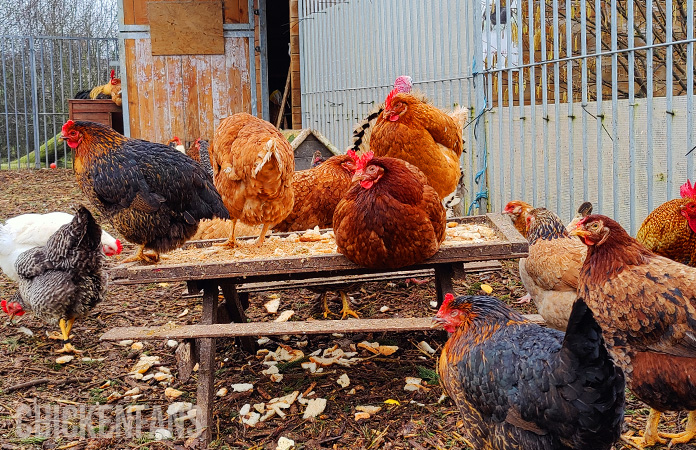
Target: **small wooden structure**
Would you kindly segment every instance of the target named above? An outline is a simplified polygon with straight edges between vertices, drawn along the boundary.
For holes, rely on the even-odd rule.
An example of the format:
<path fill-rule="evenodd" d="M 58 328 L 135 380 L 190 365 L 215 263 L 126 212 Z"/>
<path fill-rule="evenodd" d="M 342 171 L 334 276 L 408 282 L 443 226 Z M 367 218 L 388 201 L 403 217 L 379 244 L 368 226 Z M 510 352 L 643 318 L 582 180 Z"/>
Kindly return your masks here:
<path fill-rule="evenodd" d="M 295 171 L 310 169 L 314 153 L 319 150 L 324 159 L 328 158 L 332 156 L 342 154 L 326 137 L 316 130 L 307 128 L 300 130 L 282 130 L 285 137 L 289 140 L 294 151 L 295 167 Z"/>
<path fill-rule="evenodd" d="M 122 111 L 122 107 L 117 105 L 110 99 L 68 99 L 69 113 L 69 120 L 85 120 L 100 123 L 111 127 L 120 133 L 124 133 L 124 128 Z"/>
<path fill-rule="evenodd" d="M 529 245 L 508 219 L 499 213 L 455 219 L 463 223 L 482 224 L 494 229 L 498 239 L 481 243 L 442 247 L 433 257 L 420 264 L 399 269 L 385 270 L 368 269 L 358 266 L 339 254 L 301 255 L 280 258 L 150 265 L 143 266 L 123 265 L 107 271 L 111 284 L 143 284 L 157 282 L 187 281 L 189 292 L 203 291 L 203 307 L 201 324 L 188 326 L 170 325 L 155 327 L 132 327 L 112 329 L 102 336 L 102 340 L 179 338 L 187 341 L 176 350 L 180 363 L 179 376 L 189 377 L 194 363 L 199 362 L 197 404 L 200 408 L 197 418 L 198 424 L 205 429 L 204 438 L 208 443 L 212 436 L 215 362 L 215 339 L 223 337 L 240 337 L 244 349 L 253 352 L 255 345 L 253 336 L 284 334 L 308 334 L 365 331 L 403 331 L 429 329 L 430 318 L 371 319 L 343 321 L 274 323 L 270 324 L 248 323 L 244 310 L 248 302 L 248 293 L 241 294 L 238 289 L 241 285 L 261 282 L 266 283 L 287 280 L 314 280 L 319 283 L 327 277 L 347 277 L 366 274 L 399 272 L 428 269 L 434 270 L 438 302 L 442 301 L 446 293 L 454 292 L 452 280 L 455 271 L 460 271 L 463 262 L 526 257 Z M 187 245 L 210 246 L 212 241 L 195 241 Z M 221 290 L 225 301 L 223 308 L 218 308 L 218 297 Z M 228 316 L 234 323 L 220 324 L 223 315 Z"/>

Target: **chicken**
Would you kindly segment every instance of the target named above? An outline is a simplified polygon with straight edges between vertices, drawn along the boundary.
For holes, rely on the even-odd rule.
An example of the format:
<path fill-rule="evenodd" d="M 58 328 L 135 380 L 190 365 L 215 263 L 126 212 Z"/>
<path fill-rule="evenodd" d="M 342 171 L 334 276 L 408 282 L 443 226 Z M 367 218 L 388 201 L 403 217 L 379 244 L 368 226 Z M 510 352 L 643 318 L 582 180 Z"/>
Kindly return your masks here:
<path fill-rule="evenodd" d="M 355 159 L 348 155 L 337 155 L 330 158 L 315 168 L 295 172 L 292 179 L 292 183 L 294 194 L 294 202 L 292 211 L 283 221 L 274 226 L 274 231 L 285 232 L 307 230 L 315 227 L 328 228 L 332 226 L 334 211 L 339 202 L 351 186 L 352 177 L 356 169 Z"/>
<path fill-rule="evenodd" d="M 115 78 L 115 70 L 112 68 L 110 75 L 110 81 L 103 85 L 96 86 L 90 90 L 83 90 L 76 93 L 74 97 L 76 99 L 110 99 L 120 107 L 122 104 L 122 92 L 121 94 L 122 87 L 120 78 Z"/>
<path fill-rule="evenodd" d="M 622 371 L 612 363 L 602 340 L 601 330 L 587 306 L 580 300 L 574 304 L 566 334 L 533 324 L 495 298 L 487 296 L 463 296 L 455 298 L 448 293 L 433 322 L 451 333 L 439 359 L 438 370 L 441 384 L 456 404 L 464 421 L 463 431 L 467 444 L 475 450 L 499 450 L 526 449 L 545 450 L 574 449 L 591 450 L 610 449 L 619 436 L 623 417 L 625 383 Z"/>
<path fill-rule="evenodd" d="M 527 236 L 527 232 L 526 228 L 527 224 L 527 219 L 529 212 L 535 208 L 531 205 L 522 201 L 509 201 L 505 207 L 503 213 L 509 216 L 518 232 L 525 237 Z"/>
<path fill-rule="evenodd" d="M 592 214 L 593 206 L 591 202 L 583 202 L 578 209 L 577 212 L 571 221 L 566 227 L 566 230 L 569 232 L 575 229 L 579 221 L 583 218 L 591 214 Z"/>
<path fill-rule="evenodd" d="M 211 177 L 211 180 L 214 176 L 211 164 L 209 150 L 209 141 L 199 138 L 198 138 L 189 149 L 186 150 L 186 154 L 188 155 L 201 164 L 201 165 L 205 170 Z"/>
<path fill-rule="evenodd" d="M 688 179 L 680 189 L 681 198 L 671 200 L 659 206 L 646 217 L 637 233 L 636 239 L 649 249 L 657 254 L 681 263 L 696 267 L 696 185 L 692 186 Z"/>
<path fill-rule="evenodd" d="M 313 155 L 312 161 L 310 167 L 310 168 L 314 168 L 326 161 L 325 160 L 322 155 L 320 150 L 316 150 Z"/>
<path fill-rule="evenodd" d="M 528 294 L 517 303 L 524 303 L 532 299 L 547 325 L 558 330 L 565 331 L 572 308 L 577 296 L 577 289 L 579 274 L 587 252 L 586 246 L 576 238 L 570 237 L 560 218 L 552 212 L 544 208 L 537 208 L 527 213 L 527 237 L 529 244 L 529 257 L 520 259 L 519 266 L 520 278 Z"/>
<path fill-rule="evenodd" d="M 359 123 L 355 125 L 352 138 L 354 144 L 349 148 L 357 153 L 363 153 L 369 151 L 369 143 L 371 134 L 378 118 L 383 112 L 385 105 L 384 103 L 380 103 L 369 111 L 367 116 Z M 395 81 L 393 87 L 397 92 L 404 93 L 411 93 L 412 89 L 412 77 L 405 75 L 401 75 Z M 422 102 L 427 102 L 426 98 L 421 93 L 415 94 Z"/>
<path fill-rule="evenodd" d="M 53 212 L 45 214 L 25 214 L 8 219 L 4 225 L 0 225 L 0 267 L 7 277 L 16 282 L 18 278 L 14 265 L 19 255 L 30 248 L 45 245 L 50 237 L 63 225 L 70 223 L 73 219 L 73 215 L 61 212 Z M 105 231 L 102 231 L 101 239 L 102 251 L 106 256 L 112 256 L 120 254 L 122 250 L 121 242 Z"/>
<path fill-rule="evenodd" d="M 382 157 L 373 157 L 372 152 L 367 152 L 358 159 L 353 181 L 360 181 L 353 184 L 336 208 L 333 219 L 333 227 L 338 251 L 356 264 L 370 268 L 395 268 L 417 264 L 433 256 L 438 250 L 445 237 L 446 218 L 444 209 L 434 189 L 428 184 L 424 174 L 414 166 L 396 158 Z"/>
<path fill-rule="evenodd" d="M 459 108 L 455 114 L 456 119 L 437 108 L 420 100 L 412 95 L 400 92 L 394 88 L 385 101 L 385 109 L 378 117 L 369 141 L 369 146 L 376 156 L 400 158 L 419 168 L 426 176 L 428 181 L 442 200 L 454 193 L 461 176 L 460 160 L 463 150 L 462 128 L 466 119 L 466 110 Z"/>
<path fill-rule="evenodd" d="M 216 218 L 211 219 L 205 219 L 200 221 L 198 229 L 196 233 L 190 240 L 202 240 L 228 238 L 232 232 L 233 221 Z M 236 226 L 236 232 L 238 236 L 247 236 L 258 235 L 260 229 L 259 225 L 254 227 L 238 223 Z"/>
<path fill-rule="evenodd" d="M 221 121 L 216 130 L 211 155 L 211 162 L 214 174 L 215 186 L 220 193 L 233 221 L 232 233 L 225 245 L 232 248 L 236 245 L 235 234 L 235 226 L 237 221 L 253 226 L 263 224 L 262 230 L 256 243 L 257 247 L 262 245 L 268 230 L 285 219 L 292 210 L 294 198 L 292 184 L 292 178 L 294 171 L 294 153 L 290 144 L 280 131 L 268 122 L 246 113 L 237 113 Z"/>
<path fill-rule="evenodd" d="M 173 138 L 169 140 L 166 144 L 171 148 L 173 148 L 182 153 L 187 154 L 186 148 L 185 147 L 179 138 L 180 137 L 174 136 Z"/>
<path fill-rule="evenodd" d="M 43 321 L 61 328 L 64 347 L 58 352 L 78 352 L 69 341 L 71 328 L 76 319 L 84 316 L 98 303 L 102 300 L 105 292 L 106 280 L 102 276 L 103 255 L 101 249 L 102 230 L 88 210 L 83 205 L 78 210 L 70 223 L 62 226 L 48 239 L 45 246 L 32 248 L 21 254 L 16 262 L 15 267 L 19 277 L 19 289 L 12 301 L 4 304 L 3 309 L 12 314 L 28 310 Z"/>
<path fill-rule="evenodd" d="M 152 263 L 159 260 L 159 254 L 177 248 L 196 233 L 199 220 L 213 217 L 230 218 L 210 177 L 200 165 L 185 155 L 162 144 L 128 138 L 103 125 L 91 122 L 70 120 L 62 127 L 62 137 L 74 151 L 74 168 L 78 184 L 91 202 L 125 239 L 140 246 L 136 254 L 122 262 L 139 261 Z M 146 253 L 145 249 L 154 251 Z"/>
<path fill-rule="evenodd" d="M 652 408 L 643 437 L 625 439 L 640 447 L 664 442 L 664 438 L 672 439 L 670 445 L 688 442 L 696 436 L 696 335 L 696 269 L 684 265 L 653 253 L 633 238 L 614 220 L 602 215 L 589 215 L 581 221 L 572 233 L 581 237 L 589 249 L 579 279 L 578 294 L 593 312 L 602 329 L 606 345 L 615 363 L 623 369 L 628 386 L 636 397 Z M 676 434 L 658 434 L 657 429 L 661 413 L 670 410 L 690 410 L 685 432 Z"/>

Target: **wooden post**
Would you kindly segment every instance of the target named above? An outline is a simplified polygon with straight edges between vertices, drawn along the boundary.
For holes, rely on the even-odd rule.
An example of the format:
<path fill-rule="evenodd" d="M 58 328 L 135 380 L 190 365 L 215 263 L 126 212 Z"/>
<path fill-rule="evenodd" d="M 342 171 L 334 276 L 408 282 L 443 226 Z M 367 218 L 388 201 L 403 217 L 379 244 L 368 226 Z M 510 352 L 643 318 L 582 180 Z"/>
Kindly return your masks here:
<path fill-rule="evenodd" d="M 454 294 L 453 284 L 452 280 L 454 275 L 454 269 L 452 264 L 439 264 L 435 266 L 435 276 L 436 292 L 438 307 L 442 304 L 445 294 L 450 293 Z"/>
<path fill-rule="evenodd" d="M 236 323 L 246 323 L 247 319 L 234 283 L 227 281 L 220 282 L 220 286 L 225 300 L 226 309 L 231 320 Z M 250 353 L 256 353 L 256 342 L 252 337 L 248 336 L 239 337 L 241 347 L 246 351 Z"/>
<path fill-rule="evenodd" d="M 212 441 L 212 409 L 214 400 L 215 352 L 215 346 L 216 340 L 213 338 L 200 338 L 196 340 L 196 345 L 198 349 L 199 359 L 197 398 L 197 404 L 200 409 L 197 418 L 199 425 L 206 429 L 201 436 L 206 447 Z M 202 324 L 212 324 L 216 323 L 217 313 L 217 306 L 219 289 L 216 281 L 203 283 L 203 307 L 201 321 Z"/>

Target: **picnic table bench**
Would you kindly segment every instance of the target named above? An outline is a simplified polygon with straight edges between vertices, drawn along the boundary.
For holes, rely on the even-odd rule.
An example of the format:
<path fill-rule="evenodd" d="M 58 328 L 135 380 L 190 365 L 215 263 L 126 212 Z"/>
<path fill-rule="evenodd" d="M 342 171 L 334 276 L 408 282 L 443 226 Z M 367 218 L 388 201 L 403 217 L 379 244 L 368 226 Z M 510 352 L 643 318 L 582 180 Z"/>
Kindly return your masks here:
<path fill-rule="evenodd" d="M 363 319 L 248 323 L 244 311 L 248 305 L 248 293 L 252 291 L 319 285 L 352 283 L 357 281 L 434 275 L 438 305 L 443 301 L 445 293 L 454 292 L 452 279 L 455 273 L 462 273 L 464 263 L 520 258 L 527 256 L 528 244 L 507 218 L 497 213 L 483 215 L 451 219 L 463 223 L 486 225 L 494 230 L 498 239 L 484 242 L 441 247 L 437 254 L 421 264 L 392 270 L 366 268 L 358 266 L 339 254 L 329 254 L 206 262 L 170 264 L 163 262 L 153 265 L 120 265 L 107 271 L 110 283 L 119 284 L 139 284 L 186 281 L 189 294 L 202 293 L 202 313 L 200 324 L 192 325 L 167 324 L 149 327 L 122 327 L 109 330 L 100 337 L 102 341 L 177 339 L 185 341 L 177 350 L 180 378 L 188 379 L 196 361 L 199 365 L 198 374 L 197 403 L 200 409 L 197 419 L 206 430 L 203 437 L 208 443 L 212 436 L 211 431 L 215 365 L 215 338 L 236 337 L 240 339 L 242 348 L 248 351 L 255 351 L 255 337 L 261 336 L 389 331 L 399 332 L 431 329 L 430 317 L 377 319 Z M 213 241 L 193 241 L 186 245 L 200 247 L 211 246 Z M 224 301 L 223 305 L 218 305 L 218 297 L 221 291 Z M 225 314 L 232 323 L 220 323 Z M 539 316 L 529 318 L 537 322 L 543 321 Z"/>

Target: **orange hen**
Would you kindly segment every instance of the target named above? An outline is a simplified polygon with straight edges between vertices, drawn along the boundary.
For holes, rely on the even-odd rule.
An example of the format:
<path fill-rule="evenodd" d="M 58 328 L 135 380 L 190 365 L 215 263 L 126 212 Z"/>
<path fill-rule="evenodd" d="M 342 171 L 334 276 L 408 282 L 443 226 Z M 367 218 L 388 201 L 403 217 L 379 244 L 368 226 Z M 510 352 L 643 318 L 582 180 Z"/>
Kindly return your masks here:
<path fill-rule="evenodd" d="M 685 184 L 681 186 L 680 193 L 682 198 L 671 200 L 661 205 L 649 214 L 643 222 L 636 236 L 637 240 L 655 253 L 681 263 L 696 267 L 696 185 L 692 186 L 688 179 Z"/>
<path fill-rule="evenodd" d="M 459 159 L 463 151 L 462 127 L 466 117 L 465 110 L 461 109 L 450 115 L 410 94 L 400 93 L 394 88 L 385 101 L 385 109 L 378 118 L 369 140 L 369 146 L 376 156 L 397 158 L 407 161 L 420 169 L 442 200 L 455 191 L 461 175 Z"/>
<path fill-rule="evenodd" d="M 269 228 L 285 219 L 292 209 L 293 201 L 292 176 L 294 172 L 294 153 L 287 139 L 270 123 L 246 113 L 237 113 L 221 121 L 216 130 L 210 158 L 214 174 L 215 187 L 220 194 L 233 222 L 232 232 L 225 246 L 235 247 L 235 226 L 237 221 L 253 226 L 264 225 L 256 244 L 261 245 Z"/>
<path fill-rule="evenodd" d="M 294 205 L 291 213 L 281 222 L 274 227 L 275 231 L 285 232 L 306 230 L 318 226 L 322 228 L 331 227 L 335 208 L 350 187 L 352 177 L 356 167 L 354 159 L 348 155 L 337 155 L 310 169 L 295 172 L 293 176 Z"/>

